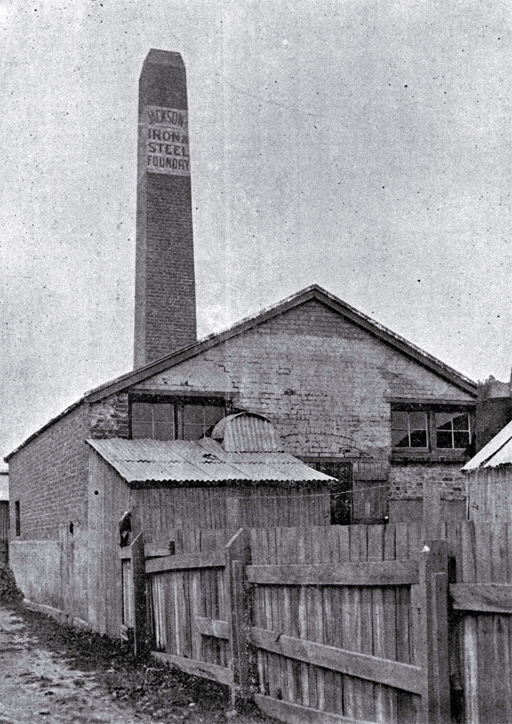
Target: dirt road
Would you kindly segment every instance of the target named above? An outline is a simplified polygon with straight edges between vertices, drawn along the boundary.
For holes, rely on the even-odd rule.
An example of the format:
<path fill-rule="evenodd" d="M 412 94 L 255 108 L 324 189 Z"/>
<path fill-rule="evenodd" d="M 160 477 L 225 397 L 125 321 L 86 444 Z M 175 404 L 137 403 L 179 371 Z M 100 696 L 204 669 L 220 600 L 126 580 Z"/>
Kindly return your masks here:
<path fill-rule="evenodd" d="M 0 610 L 0 724 L 14 724 L 44 722 L 48 724 L 81 724 L 98 723 L 122 724 L 154 722 L 156 718 L 138 713 L 131 715 L 112 701 L 108 692 L 96 682 L 94 674 L 72 669 L 54 653 L 42 648 L 36 638 L 28 632 L 22 620 L 12 609 L 2 606 Z M 183 721 L 181 716 L 173 721 Z"/>
<path fill-rule="evenodd" d="M 259 724 L 272 721 L 255 709 L 239 714 L 231 710 L 227 690 L 211 682 L 186 675 L 151 660 L 137 661 L 118 643 L 96 635 L 67 628 L 44 616 L 13 605 L 0 604 L 0 724 L 147 724 L 157 722 L 199 724 Z"/>

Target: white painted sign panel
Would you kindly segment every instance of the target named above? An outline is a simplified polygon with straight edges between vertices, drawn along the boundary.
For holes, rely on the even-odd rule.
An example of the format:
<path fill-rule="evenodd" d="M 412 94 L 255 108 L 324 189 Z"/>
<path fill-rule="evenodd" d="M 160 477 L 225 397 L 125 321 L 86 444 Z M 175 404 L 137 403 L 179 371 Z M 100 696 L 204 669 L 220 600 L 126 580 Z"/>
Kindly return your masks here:
<path fill-rule="evenodd" d="M 147 161 L 147 172 L 171 175 L 190 176 L 189 138 L 188 133 L 188 111 L 154 106 L 146 106 L 146 125 L 147 133 L 146 151 Z"/>

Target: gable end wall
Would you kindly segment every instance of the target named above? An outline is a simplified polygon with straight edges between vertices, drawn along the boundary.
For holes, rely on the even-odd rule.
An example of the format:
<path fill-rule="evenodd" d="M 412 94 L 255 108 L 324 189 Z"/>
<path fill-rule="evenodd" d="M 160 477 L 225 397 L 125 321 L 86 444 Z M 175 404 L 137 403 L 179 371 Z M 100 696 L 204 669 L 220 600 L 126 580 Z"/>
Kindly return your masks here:
<path fill-rule="evenodd" d="M 390 398 L 473 400 L 470 395 L 319 302 L 312 300 L 136 385 L 139 390 L 224 391 L 234 396 L 234 405 L 267 415 L 282 435 L 286 452 L 300 456 L 353 456 L 364 452 L 380 460 L 387 460 L 390 452 Z"/>
<path fill-rule="evenodd" d="M 89 426 L 88 404 L 81 404 L 48 427 L 15 454 L 9 461 L 11 508 L 11 538 L 15 540 L 15 501 L 20 500 L 21 522 L 21 540 L 40 540 L 59 539 L 59 525 L 72 522 L 83 525 L 87 523 L 86 491 L 87 487 L 88 453 L 85 441 Z"/>

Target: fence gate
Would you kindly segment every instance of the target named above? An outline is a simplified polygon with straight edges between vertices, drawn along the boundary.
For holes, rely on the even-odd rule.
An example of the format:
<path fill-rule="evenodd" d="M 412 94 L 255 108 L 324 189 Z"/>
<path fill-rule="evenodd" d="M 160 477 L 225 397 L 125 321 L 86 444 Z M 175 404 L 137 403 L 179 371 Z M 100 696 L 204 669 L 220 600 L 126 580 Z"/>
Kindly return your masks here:
<path fill-rule="evenodd" d="M 504 724 L 512 721 L 512 525 L 501 524 L 491 519 L 488 524 L 468 524 L 461 529 L 460 551 L 457 560 L 456 583 L 450 586 L 451 605 L 455 614 L 453 638 L 455 650 L 460 653 L 461 684 L 465 700 L 465 720 L 467 724 Z"/>
<path fill-rule="evenodd" d="M 252 584 L 252 624 L 249 642 L 256 648 L 259 688 L 255 698 L 261 709 L 273 716 L 287 722 L 418 722 L 449 722 L 449 686 L 446 630 L 447 622 L 447 547 L 444 542 L 436 541 L 419 556 L 420 543 L 418 526 L 353 526 L 306 530 L 286 529 L 251 531 L 252 564 L 247 570 L 248 581 Z"/>
<path fill-rule="evenodd" d="M 230 685 L 233 699 L 254 699 L 261 709 L 280 720 L 296 723 L 384 722 L 388 724 L 449 724 L 450 704 L 448 649 L 448 543 L 436 540 L 423 546 L 419 525 L 386 525 L 371 525 L 239 530 L 225 546 L 227 531 L 184 531 L 176 538 L 175 555 L 165 555 L 147 546 L 143 571 L 135 563 L 142 553 L 133 551 L 131 565 L 124 564 L 126 573 L 134 576 L 133 584 L 124 587 L 141 599 L 124 610 L 135 622 L 135 645 L 141 647 L 144 635 L 156 657 L 197 675 Z M 145 635 L 145 621 L 137 619 L 137 612 L 147 608 L 149 618 Z M 144 586 L 137 585 L 137 566 Z"/>

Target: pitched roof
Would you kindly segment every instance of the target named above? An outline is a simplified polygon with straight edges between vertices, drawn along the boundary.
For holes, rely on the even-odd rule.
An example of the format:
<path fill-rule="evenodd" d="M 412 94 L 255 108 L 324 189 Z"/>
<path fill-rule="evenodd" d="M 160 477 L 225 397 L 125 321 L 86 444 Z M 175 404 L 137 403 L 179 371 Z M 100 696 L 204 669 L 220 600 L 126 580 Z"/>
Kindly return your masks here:
<path fill-rule="evenodd" d="M 210 335 L 195 343 L 131 372 L 121 376 L 88 392 L 83 397 L 90 402 L 94 402 L 164 371 L 278 316 L 311 300 L 315 300 L 325 305 L 333 311 L 345 317 L 385 343 L 396 349 L 468 393 L 476 396 L 477 384 L 457 371 L 347 304 L 317 285 L 312 285 L 279 303 L 243 320 L 222 332 Z"/>
<path fill-rule="evenodd" d="M 309 467 L 296 458 L 286 453 L 229 453 L 223 450 L 220 444 L 208 437 L 197 441 L 178 440 L 164 441 L 145 439 L 130 440 L 114 438 L 102 440 L 90 440 L 86 442 L 130 484 L 160 482 L 203 484 L 226 482 L 274 482 L 281 483 L 328 482 L 335 479 Z"/>
<path fill-rule="evenodd" d="M 467 472 L 482 468 L 498 467 L 499 465 L 512 464 L 512 420 L 474 456 L 462 469 Z"/>
<path fill-rule="evenodd" d="M 210 335 L 195 343 L 142 367 L 118 377 L 85 393 L 81 398 L 45 424 L 36 432 L 30 436 L 4 458 L 6 462 L 29 442 L 59 419 L 84 402 L 94 403 L 110 395 L 123 390 L 200 354 L 239 335 L 314 299 L 354 323 L 385 343 L 394 348 L 460 389 L 476 398 L 477 386 L 475 382 L 461 374 L 454 369 L 344 302 L 317 285 L 312 285 L 276 304 L 244 319 L 222 332 Z"/>

